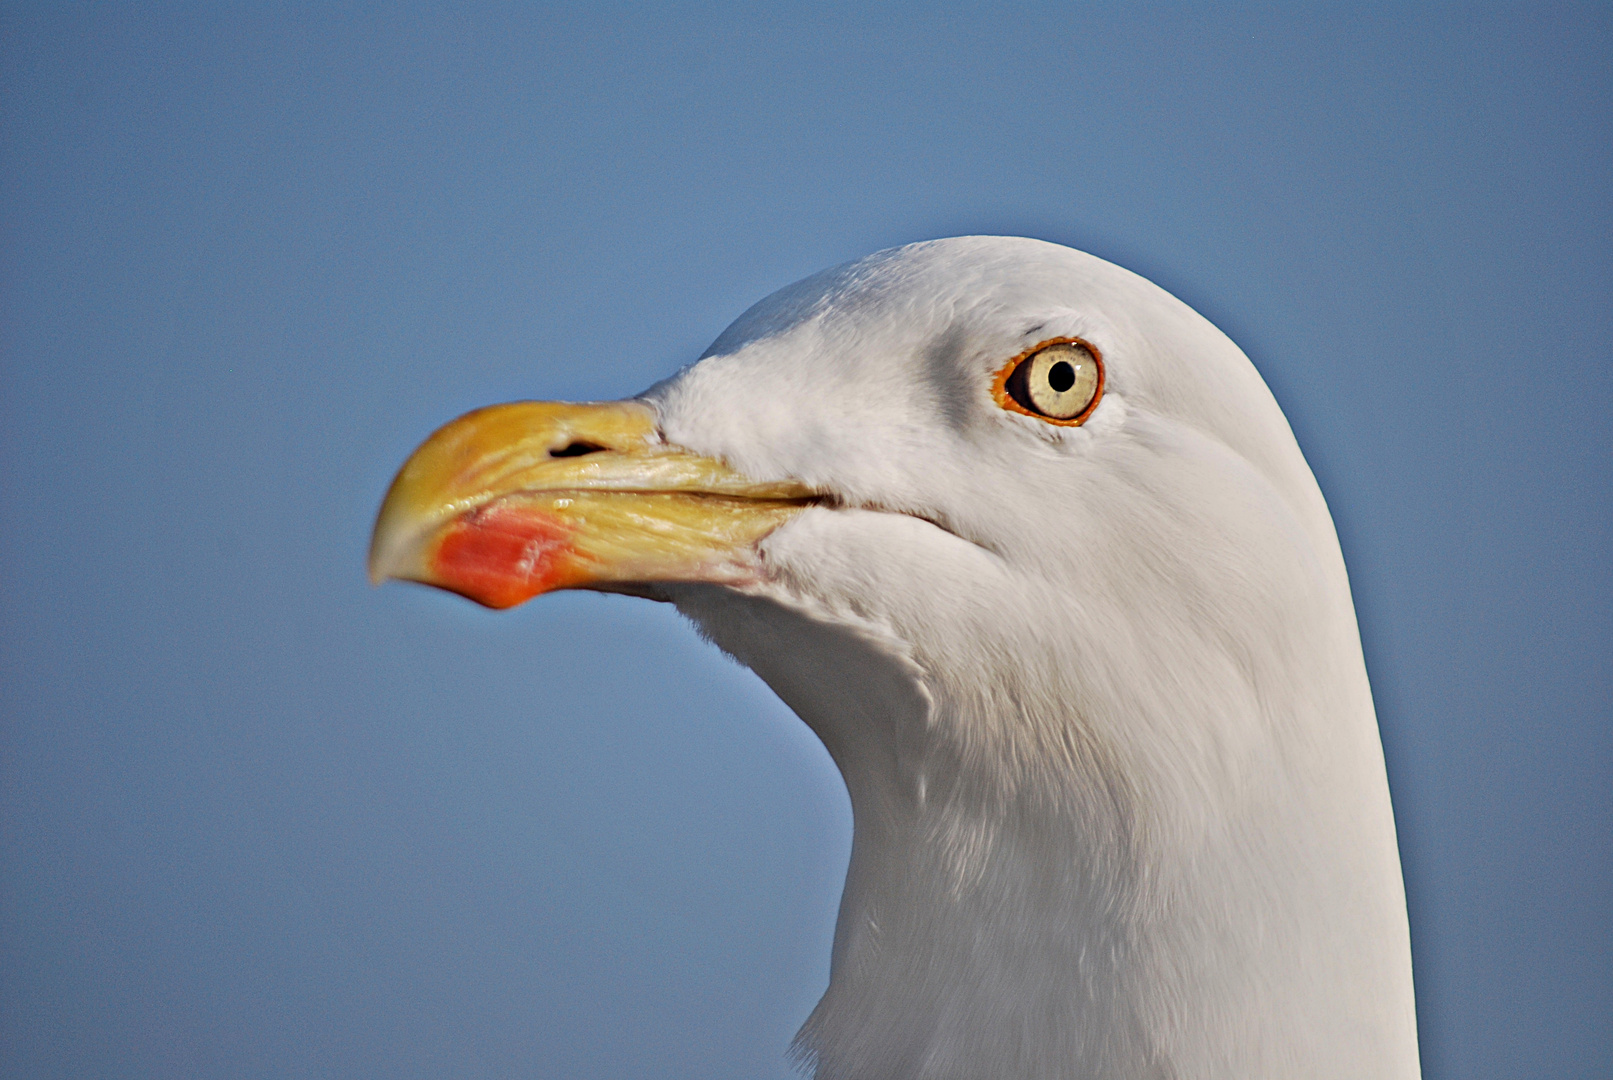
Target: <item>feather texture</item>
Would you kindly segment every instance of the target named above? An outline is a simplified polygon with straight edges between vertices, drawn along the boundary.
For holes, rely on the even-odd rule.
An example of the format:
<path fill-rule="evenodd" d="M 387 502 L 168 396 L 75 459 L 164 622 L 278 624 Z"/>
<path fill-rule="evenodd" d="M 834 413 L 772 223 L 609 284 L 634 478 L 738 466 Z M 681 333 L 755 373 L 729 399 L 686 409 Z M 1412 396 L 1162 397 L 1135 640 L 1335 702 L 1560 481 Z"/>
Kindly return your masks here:
<path fill-rule="evenodd" d="M 1382 753 L 1345 570 L 1329 512 L 1282 413 L 1248 358 L 1206 320 L 1150 282 L 1094 257 L 1039 241 L 973 236 L 884 251 L 786 288 L 743 314 L 695 365 L 647 392 L 666 441 L 720 459 L 758 481 L 796 481 L 833 496 L 762 541 L 763 580 L 740 588 L 675 583 L 659 587 L 713 641 L 762 676 L 822 739 L 843 772 L 856 823 L 828 990 L 796 1041 L 821 1080 L 1115 1077 L 1414 1077 L 1419 1073 L 1405 904 Z M 1105 361 L 1108 391 L 1083 427 L 1061 428 L 997 407 L 988 383 L 1007 356 L 1060 335 L 1094 342 Z"/>

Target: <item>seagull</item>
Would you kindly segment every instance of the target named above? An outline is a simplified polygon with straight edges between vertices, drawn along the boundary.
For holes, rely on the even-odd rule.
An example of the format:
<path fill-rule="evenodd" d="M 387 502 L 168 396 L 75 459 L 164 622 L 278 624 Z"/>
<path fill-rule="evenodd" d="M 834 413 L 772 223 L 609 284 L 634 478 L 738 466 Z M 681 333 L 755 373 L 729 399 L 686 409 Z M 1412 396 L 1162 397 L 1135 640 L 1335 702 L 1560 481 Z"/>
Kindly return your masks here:
<path fill-rule="evenodd" d="M 1280 408 L 1248 357 L 1210 322 L 1150 281 L 1089 254 L 1029 238 L 961 237 L 892 248 L 804 279 L 750 307 L 694 364 L 630 400 L 585 404 L 522 401 L 470 412 L 431 435 L 402 466 L 378 513 L 369 560 L 371 579 L 420 581 L 500 609 L 556 589 L 610 590 L 672 603 L 709 640 L 757 673 L 820 738 L 845 778 L 855 830 L 825 993 L 797 1036 L 792 1052 L 818 1080 L 1052 1080 L 1056 1078 L 1404 1078 L 1420 1076 L 1405 898 L 1383 754 L 1345 565 L 1327 505 Z"/>

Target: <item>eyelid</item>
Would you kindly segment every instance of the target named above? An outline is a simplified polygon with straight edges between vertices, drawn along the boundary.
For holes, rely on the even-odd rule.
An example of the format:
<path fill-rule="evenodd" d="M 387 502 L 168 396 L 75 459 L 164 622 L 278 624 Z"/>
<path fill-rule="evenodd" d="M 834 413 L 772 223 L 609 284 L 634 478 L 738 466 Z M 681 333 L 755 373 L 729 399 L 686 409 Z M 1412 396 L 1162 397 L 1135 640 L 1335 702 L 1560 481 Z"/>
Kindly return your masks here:
<path fill-rule="evenodd" d="M 1054 426 L 1075 427 L 1086 422 L 1098 405 L 1104 394 L 1106 379 L 1106 368 L 1101 351 L 1088 340 L 1074 336 L 1061 336 L 1044 340 L 1010 358 L 995 374 L 992 384 L 992 396 L 999 406 L 1007 411 L 1031 417 Z M 1057 419 L 1025 408 L 1008 393 L 1007 384 L 1010 377 L 1019 366 L 1044 349 L 1061 344 L 1076 344 L 1091 353 L 1097 369 L 1097 384 L 1090 402 L 1080 414 L 1067 419 Z"/>

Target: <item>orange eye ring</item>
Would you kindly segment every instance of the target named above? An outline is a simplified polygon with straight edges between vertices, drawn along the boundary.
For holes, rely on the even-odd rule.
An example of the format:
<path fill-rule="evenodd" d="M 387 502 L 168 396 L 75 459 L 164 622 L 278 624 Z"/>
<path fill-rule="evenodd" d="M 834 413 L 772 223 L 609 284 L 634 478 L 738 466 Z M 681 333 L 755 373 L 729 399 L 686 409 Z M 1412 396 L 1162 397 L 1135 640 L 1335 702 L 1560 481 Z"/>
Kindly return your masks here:
<path fill-rule="evenodd" d="M 1048 424 L 1070 427 L 1080 426 L 1088 419 L 1102 399 L 1105 383 L 1105 367 L 1100 351 L 1089 342 L 1077 337 L 1065 336 L 1044 340 L 1014 356 L 995 374 L 992 385 L 992 394 L 998 405 L 1007 411 L 1033 417 Z M 1089 402 L 1076 415 L 1061 419 L 1038 411 L 1017 399 L 1010 391 L 1009 381 L 1019 369 L 1044 350 L 1056 345 L 1075 345 L 1091 355 L 1096 369 L 1096 383 Z"/>

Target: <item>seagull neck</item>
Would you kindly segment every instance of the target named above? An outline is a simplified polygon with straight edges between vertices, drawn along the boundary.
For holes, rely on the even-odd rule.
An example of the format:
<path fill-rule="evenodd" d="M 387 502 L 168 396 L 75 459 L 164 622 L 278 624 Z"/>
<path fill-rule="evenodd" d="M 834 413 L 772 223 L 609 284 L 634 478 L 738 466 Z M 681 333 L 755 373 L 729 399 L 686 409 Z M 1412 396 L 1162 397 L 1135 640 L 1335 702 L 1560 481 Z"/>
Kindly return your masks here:
<path fill-rule="evenodd" d="M 901 640 L 868 626 L 772 598 L 690 589 L 675 598 L 709 637 L 755 671 L 816 731 L 842 771 L 854 809 L 853 849 L 836 930 L 830 985 L 798 1037 L 798 1052 L 816 1063 L 819 1078 L 910 1077 L 1416 1076 L 1416 1044 L 1403 894 L 1370 698 L 1361 670 L 1316 698 L 1304 679 L 1279 682 L 1240 728 L 1214 727 L 1202 695 L 1121 702 L 1110 715 L 1057 716 L 1051 710 L 1079 695 L 1049 694 L 1035 716 L 1022 694 L 981 692 L 959 665 L 919 664 Z"/>

